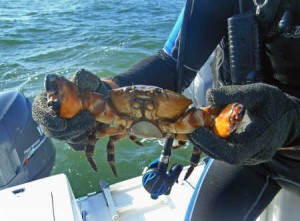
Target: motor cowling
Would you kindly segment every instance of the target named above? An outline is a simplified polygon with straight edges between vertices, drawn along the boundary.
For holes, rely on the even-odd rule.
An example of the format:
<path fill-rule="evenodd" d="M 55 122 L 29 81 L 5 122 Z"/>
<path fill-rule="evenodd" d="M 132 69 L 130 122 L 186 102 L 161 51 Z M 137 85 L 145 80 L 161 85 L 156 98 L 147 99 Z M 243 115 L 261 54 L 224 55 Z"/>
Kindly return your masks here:
<path fill-rule="evenodd" d="M 2 189 L 41 178 L 48 176 L 52 170 L 55 160 L 55 149 L 50 139 L 46 137 L 38 124 L 32 120 L 31 104 L 32 105 L 31 101 L 18 91 L 9 91 L 0 93 L 0 189 Z"/>

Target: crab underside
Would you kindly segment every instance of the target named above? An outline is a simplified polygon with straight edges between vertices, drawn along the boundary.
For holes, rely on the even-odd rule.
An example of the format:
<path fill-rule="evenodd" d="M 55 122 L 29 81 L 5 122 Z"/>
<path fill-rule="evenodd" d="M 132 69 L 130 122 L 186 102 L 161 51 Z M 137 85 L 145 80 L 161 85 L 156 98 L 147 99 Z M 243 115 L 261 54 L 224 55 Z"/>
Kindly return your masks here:
<path fill-rule="evenodd" d="M 143 85 L 124 87 L 111 90 L 107 96 L 90 91 L 80 91 L 76 85 L 65 78 L 54 74 L 50 74 L 46 76 L 45 85 L 47 96 L 47 102 L 51 113 L 61 117 L 71 119 L 79 112 L 83 110 L 88 110 L 95 115 L 97 123 L 94 128 L 90 133 L 85 149 L 87 160 L 96 172 L 98 167 L 93 159 L 96 141 L 103 136 L 109 136 L 109 140 L 107 146 L 107 160 L 115 176 L 117 176 L 117 171 L 114 165 L 115 161 L 114 152 L 114 143 L 119 140 L 128 137 L 136 144 L 142 146 L 142 142 L 138 141 L 137 136 L 141 137 L 162 138 L 172 137 L 176 139 L 177 143 L 173 145 L 174 150 L 184 146 L 188 139 L 187 134 L 191 133 L 196 129 L 203 126 L 209 128 L 214 133 L 222 138 L 226 138 L 235 132 L 243 118 L 245 110 L 242 104 L 236 103 L 227 105 L 221 112 L 215 108 L 211 107 L 188 108 L 192 104 L 191 100 L 178 93 L 157 87 Z M 201 152 L 200 149 L 194 147 L 192 154 L 190 167 L 184 179 L 187 179 L 199 161 Z"/>

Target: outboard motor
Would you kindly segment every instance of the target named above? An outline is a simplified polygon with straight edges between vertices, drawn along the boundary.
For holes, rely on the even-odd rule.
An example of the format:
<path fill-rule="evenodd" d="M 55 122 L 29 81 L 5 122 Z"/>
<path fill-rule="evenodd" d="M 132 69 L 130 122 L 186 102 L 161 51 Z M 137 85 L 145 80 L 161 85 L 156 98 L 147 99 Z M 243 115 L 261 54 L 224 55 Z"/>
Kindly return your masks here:
<path fill-rule="evenodd" d="M 0 92 L 0 189 L 2 189 L 20 184 L 48 176 L 50 173 L 53 167 L 55 159 L 55 149 L 50 139 L 46 137 L 38 124 L 33 121 L 31 111 L 31 101 L 18 91 Z"/>

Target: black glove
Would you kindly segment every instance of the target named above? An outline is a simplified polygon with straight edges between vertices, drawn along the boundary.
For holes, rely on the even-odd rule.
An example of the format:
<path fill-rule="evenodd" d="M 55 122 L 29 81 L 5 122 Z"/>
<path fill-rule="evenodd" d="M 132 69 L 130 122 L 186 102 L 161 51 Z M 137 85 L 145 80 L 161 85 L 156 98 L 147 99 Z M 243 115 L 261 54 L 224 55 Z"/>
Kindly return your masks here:
<path fill-rule="evenodd" d="M 238 131 L 227 139 L 219 138 L 206 128 L 199 128 L 189 135 L 190 141 L 208 155 L 214 158 L 233 164 L 238 164 L 240 163 L 248 165 L 262 163 L 270 160 L 278 149 L 283 147 L 293 142 L 296 138 L 300 136 L 300 104 L 299 99 L 285 94 L 276 87 L 261 83 L 254 83 L 256 84 L 242 85 L 226 86 L 208 91 L 207 98 L 209 105 L 221 108 L 230 103 L 237 102 L 243 104 L 246 108 L 246 114 Z"/>
<path fill-rule="evenodd" d="M 77 114 L 74 118 L 70 119 L 65 119 L 58 116 L 54 116 L 49 113 L 49 109 L 47 103 L 46 96 L 46 92 L 44 91 L 35 97 L 33 102 L 32 111 L 33 119 L 42 126 L 44 132 L 47 136 L 61 140 L 67 143 L 75 150 L 83 150 L 85 143 L 90 130 L 96 125 L 95 116 L 88 111 L 84 110 Z M 90 72 L 83 69 L 78 70 L 73 77 L 72 75 L 70 80 L 76 84 L 81 92 L 87 90 L 94 91 L 103 94 L 107 94 L 110 88 L 107 84 L 103 82 L 95 75 Z"/>

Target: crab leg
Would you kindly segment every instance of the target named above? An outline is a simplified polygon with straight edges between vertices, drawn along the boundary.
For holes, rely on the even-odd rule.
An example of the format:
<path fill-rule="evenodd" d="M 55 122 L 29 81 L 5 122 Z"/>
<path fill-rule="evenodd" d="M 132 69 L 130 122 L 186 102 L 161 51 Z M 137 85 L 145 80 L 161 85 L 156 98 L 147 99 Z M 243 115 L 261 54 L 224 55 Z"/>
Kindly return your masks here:
<path fill-rule="evenodd" d="M 196 129 L 200 127 L 206 127 L 210 129 L 217 135 L 223 138 L 227 138 L 230 135 L 236 130 L 244 115 L 245 109 L 243 105 L 236 103 L 227 105 L 218 115 L 217 109 L 211 107 L 199 108 L 192 108 L 186 112 L 184 116 L 182 117 L 174 123 L 166 122 L 162 122 L 160 126 L 162 130 L 170 133 L 179 134 L 185 134 L 192 133 Z"/>
<path fill-rule="evenodd" d="M 217 135 L 223 138 L 225 138 L 232 134 L 237 128 L 242 119 L 244 115 L 245 110 L 243 106 L 237 103 L 226 105 L 226 107 L 219 114 L 215 108 L 208 107 L 200 108 L 196 109 L 196 108 L 191 109 L 180 119 L 174 123 L 167 123 L 163 124 L 163 130 L 172 132 L 176 134 L 175 137 L 181 142 L 188 139 L 185 134 L 193 132 L 196 128 L 204 126 L 210 129 Z M 199 163 L 201 152 L 199 148 L 194 147 L 193 149 L 192 156 L 190 162 L 190 167 L 185 175 L 184 180 L 188 179 L 197 164 Z M 180 145 L 175 146 L 179 149 Z"/>
<path fill-rule="evenodd" d="M 110 166 L 111 169 L 113 173 L 117 178 L 118 176 L 117 171 L 115 165 L 115 151 L 114 144 L 115 142 L 124 138 L 128 136 L 128 133 L 122 133 L 124 134 L 114 135 L 116 136 L 111 136 L 108 142 L 107 147 L 107 161 Z"/>
<path fill-rule="evenodd" d="M 111 136 L 108 142 L 107 147 L 107 161 L 113 173 L 117 178 L 118 176 L 117 171 L 115 165 L 114 166 L 115 162 L 115 154 L 114 143 L 116 140 L 116 136 Z"/>
<path fill-rule="evenodd" d="M 110 166 L 111 169 L 113 173 L 116 177 L 118 177 L 116 168 L 114 164 L 115 164 L 115 151 L 114 144 L 115 142 L 124 138 L 128 136 L 128 133 L 122 133 L 124 134 L 120 134 L 113 136 L 111 136 L 107 145 L 107 161 Z M 135 143 L 141 146 L 143 146 L 143 145 L 140 141 L 136 140 L 136 136 L 130 135 L 129 138 Z"/>
<path fill-rule="evenodd" d="M 107 127 L 96 131 L 95 134 L 97 138 L 99 138 L 105 136 L 110 136 L 107 146 L 107 161 L 114 175 L 117 177 L 117 171 L 115 165 L 115 151 L 114 144 L 115 142 L 124 138 L 128 136 L 129 134 L 125 129 L 119 128 Z M 129 138 L 135 143 L 141 146 L 143 146 L 143 144 L 136 139 L 136 136 L 130 135 Z M 94 165 L 90 162 L 91 160 L 92 159 L 88 159 L 94 169 Z"/>
<path fill-rule="evenodd" d="M 116 169 L 114 165 L 115 161 L 114 154 L 114 142 L 128 136 L 128 132 L 127 131 L 121 128 L 107 127 L 103 127 L 105 128 L 100 128 L 94 132 L 94 134 L 95 138 L 99 139 L 101 137 L 106 136 L 110 136 L 110 138 L 107 145 L 107 160 L 115 176 L 117 177 L 117 174 Z M 95 171 L 97 171 L 97 167 L 95 162 L 93 159 L 93 155 L 92 155 L 88 157 L 88 161 L 89 161 L 92 167 Z"/>
<path fill-rule="evenodd" d="M 192 173 L 195 167 L 199 163 L 200 159 L 201 151 L 199 148 L 195 147 L 193 147 L 192 156 L 190 160 L 190 166 L 184 177 L 184 180 L 187 180 L 188 178 Z"/>
<path fill-rule="evenodd" d="M 129 135 L 129 139 L 133 142 L 140 146 L 144 146 L 138 139 L 137 141 L 137 137 L 133 135 Z"/>
<path fill-rule="evenodd" d="M 173 144 L 172 149 L 177 149 L 182 147 L 188 142 L 184 140 L 179 140 L 178 139 L 177 144 L 174 145 Z"/>
<path fill-rule="evenodd" d="M 97 165 L 93 157 L 94 156 L 95 146 L 96 143 L 99 138 L 105 136 L 110 136 L 122 134 L 124 133 L 124 129 L 118 128 L 105 127 L 105 125 L 103 124 L 99 124 L 88 137 L 87 143 L 85 147 L 85 152 L 87 159 L 94 171 L 98 171 Z M 126 131 L 125 134 L 127 134 Z"/>
<path fill-rule="evenodd" d="M 105 136 L 112 136 L 121 134 L 126 133 L 127 133 L 125 129 L 118 127 L 105 127 L 103 128 L 99 128 L 99 129 L 95 131 L 95 136 L 98 138 Z"/>
<path fill-rule="evenodd" d="M 87 159 L 94 171 L 97 171 L 98 169 L 95 161 L 93 157 L 94 156 L 95 144 L 97 140 L 93 132 L 92 134 L 88 136 L 87 145 L 86 143 L 85 150 L 85 154 L 87 158 Z"/>
<path fill-rule="evenodd" d="M 193 147 L 192 155 L 190 161 L 190 166 L 184 177 L 184 180 L 188 179 L 188 178 L 192 173 L 195 167 L 199 163 L 200 159 L 200 156 L 202 152 L 199 148 Z M 184 134 L 176 134 L 175 137 L 178 141 L 177 145 L 172 146 L 173 149 L 176 149 L 181 147 L 185 145 L 188 139 L 186 135 Z"/>

